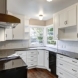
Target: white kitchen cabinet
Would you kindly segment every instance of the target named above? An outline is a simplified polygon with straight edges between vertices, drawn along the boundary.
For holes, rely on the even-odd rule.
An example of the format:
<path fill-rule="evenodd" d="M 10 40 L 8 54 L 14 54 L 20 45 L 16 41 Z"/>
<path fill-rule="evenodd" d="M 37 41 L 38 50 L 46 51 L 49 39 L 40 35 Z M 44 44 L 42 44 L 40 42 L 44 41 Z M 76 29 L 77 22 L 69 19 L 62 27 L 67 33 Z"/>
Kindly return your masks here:
<path fill-rule="evenodd" d="M 5 69 L 11 69 L 12 67 L 12 61 L 8 61 L 10 62 L 6 62 L 4 66 Z"/>
<path fill-rule="evenodd" d="M 21 21 L 20 25 L 19 23 L 14 29 L 13 27 L 13 40 L 19 40 L 24 39 L 24 33 L 25 35 L 24 29 L 25 25 L 24 27 L 24 16 L 23 15 L 13 14 L 14 16 L 18 17 Z"/>
<path fill-rule="evenodd" d="M 77 5 L 76 4 L 67 8 L 62 11 L 59 12 L 59 20 L 60 24 L 59 28 L 70 27 L 68 26 L 73 26 L 77 25 L 77 21 L 76 23 L 77 17 Z"/>
<path fill-rule="evenodd" d="M 49 69 L 49 51 L 45 51 L 45 68 L 48 69 Z"/>
<path fill-rule="evenodd" d="M 12 40 L 13 39 L 13 35 L 12 28 L 6 28 L 5 31 L 5 40 Z"/>
<path fill-rule="evenodd" d="M 65 11 L 61 11 L 59 15 L 59 24 L 60 24 L 59 28 L 64 27 L 68 24 L 66 24 L 67 22 L 67 12 Z"/>
<path fill-rule="evenodd" d="M 55 14 L 53 15 L 53 19 L 54 31 L 54 40 L 58 40 L 58 36 L 59 38 L 58 33 L 59 21 L 59 14 Z"/>
<path fill-rule="evenodd" d="M 0 41 L 5 41 L 5 29 L 4 28 L 0 28 Z"/>
<path fill-rule="evenodd" d="M 12 15 L 20 19 L 21 22 L 14 28 L 10 29 L 12 28 L 5 29 L 5 40 L 22 40 L 26 39 L 24 40 L 29 39 L 29 30 L 28 28 L 26 32 L 26 27 L 30 26 L 29 25 L 29 19 L 26 19 L 26 17 L 24 15 L 16 14 L 8 12 L 8 14 Z"/>
<path fill-rule="evenodd" d="M 45 58 L 44 60 L 45 55 L 44 57 L 45 53 L 44 54 L 45 50 L 37 50 L 38 52 L 38 66 L 43 67 L 45 66 Z"/>
<path fill-rule="evenodd" d="M 58 54 L 57 55 L 57 64 L 56 62 L 57 66 L 56 64 L 57 68 L 57 74 L 59 77 L 62 76 L 66 78 L 78 78 L 78 73 L 77 75 L 78 71 L 77 61 L 78 61 L 77 59 L 75 59 L 68 57 Z"/>

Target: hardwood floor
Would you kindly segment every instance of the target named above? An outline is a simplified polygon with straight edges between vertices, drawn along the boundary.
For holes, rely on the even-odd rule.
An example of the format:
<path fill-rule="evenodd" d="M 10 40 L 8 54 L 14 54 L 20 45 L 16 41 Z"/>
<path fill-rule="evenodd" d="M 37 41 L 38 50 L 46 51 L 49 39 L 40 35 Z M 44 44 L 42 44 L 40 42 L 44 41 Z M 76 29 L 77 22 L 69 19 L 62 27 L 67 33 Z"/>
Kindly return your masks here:
<path fill-rule="evenodd" d="M 26 78 L 57 78 L 53 75 L 48 71 L 44 69 L 31 69 L 29 70 L 28 71 L 28 77 Z"/>

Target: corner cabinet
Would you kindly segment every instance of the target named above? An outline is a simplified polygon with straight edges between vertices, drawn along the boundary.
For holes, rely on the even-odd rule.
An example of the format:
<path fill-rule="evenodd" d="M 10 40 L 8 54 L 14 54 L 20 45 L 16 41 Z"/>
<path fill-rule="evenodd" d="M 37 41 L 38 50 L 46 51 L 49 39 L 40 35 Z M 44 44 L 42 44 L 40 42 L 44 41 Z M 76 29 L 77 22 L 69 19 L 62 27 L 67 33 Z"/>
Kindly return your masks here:
<path fill-rule="evenodd" d="M 54 29 L 54 38 L 60 40 L 66 40 L 70 41 L 68 40 L 74 41 L 78 40 L 78 4 L 75 4 L 71 6 L 53 15 L 53 19 Z"/>
<path fill-rule="evenodd" d="M 27 25 L 28 27 L 29 25 L 29 19 L 26 19 L 24 15 L 15 14 L 9 13 L 10 14 L 20 19 L 21 21 L 22 22 L 15 27 L 16 28 L 11 28 L 5 29 L 5 40 L 25 40 L 25 39 L 26 33 L 25 35 L 26 30 L 25 30 Z"/>

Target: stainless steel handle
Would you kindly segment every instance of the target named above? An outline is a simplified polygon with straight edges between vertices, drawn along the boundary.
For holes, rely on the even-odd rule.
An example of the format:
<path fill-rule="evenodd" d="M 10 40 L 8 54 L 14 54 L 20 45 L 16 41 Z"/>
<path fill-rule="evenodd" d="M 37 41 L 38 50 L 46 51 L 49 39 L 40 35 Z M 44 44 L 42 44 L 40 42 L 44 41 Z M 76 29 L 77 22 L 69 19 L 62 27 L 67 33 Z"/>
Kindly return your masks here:
<path fill-rule="evenodd" d="M 77 39 L 78 37 L 78 32 L 77 34 Z"/>
<path fill-rule="evenodd" d="M 68 22 L 66 21 L 64 23 L 66 26 Z"/>
<path fill-rule="evenodd" d="M 60 72 L 61 76 L 62 75 L 64 74 Z"/>
<path fill-rule="evenodd" d="M 14 39 L 14 35 L 13 33 L 13 37 Z"/>
<path fill-rule="evenodd" d="M 71 69 L 75 72 L 77 72 L 77 70 Z"/>
<path fill-rule="evenodd" d="M 64 64 L 59 64 L 62 65 Z"/>
<path fill-rule="evenodd" d="M 6 37 L 7 39 L 7 35 L 6 33 Z"/>
<path fill-rule="evenodd" d="M 77 63 L 76 61 L 72 61 L 72 62 Z"/>
<path fill-rule="evenodd" d="M 64 57 L 59 57 L 62 58 Z"/>

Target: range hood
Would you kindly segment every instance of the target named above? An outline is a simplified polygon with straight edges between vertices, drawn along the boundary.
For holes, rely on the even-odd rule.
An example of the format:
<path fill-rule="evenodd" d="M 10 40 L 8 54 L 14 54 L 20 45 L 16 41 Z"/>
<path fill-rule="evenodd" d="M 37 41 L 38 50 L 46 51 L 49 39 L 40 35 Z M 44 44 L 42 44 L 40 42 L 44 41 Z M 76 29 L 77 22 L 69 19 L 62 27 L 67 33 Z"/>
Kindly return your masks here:
<path fill-rule="evenodd" d="M 20 19 L 14 16 L 7 14 L 7 0 L 0 0 L 0 27 L 6 28 L 10 27 L 14 28 L 20 23 Z"/>

